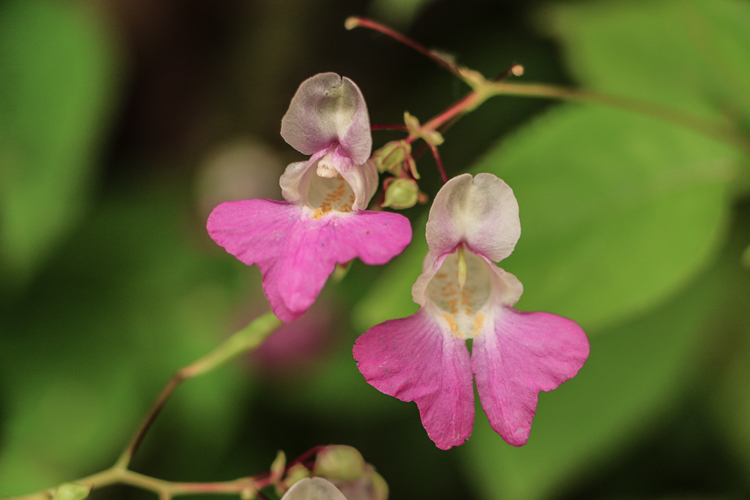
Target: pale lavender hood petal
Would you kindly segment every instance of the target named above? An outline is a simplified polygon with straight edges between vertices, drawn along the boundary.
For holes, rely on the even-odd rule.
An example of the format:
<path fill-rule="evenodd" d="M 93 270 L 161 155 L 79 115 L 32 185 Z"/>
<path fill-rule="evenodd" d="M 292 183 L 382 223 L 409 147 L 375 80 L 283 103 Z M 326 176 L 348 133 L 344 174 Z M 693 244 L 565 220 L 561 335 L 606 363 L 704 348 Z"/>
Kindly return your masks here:
<path fill-rule="evenodd" d="M 312 155 L 338 143 L 348 157 L 357 165 L 365 164 L 370 155 L 372 144 L 369 117 L 364 97 L 355 83 L 334 73 L 322 73 L 305 80 L 300 86 L 292 99 L 288 110 L 282 119 L 281 134 L 285 141 L 303 154 Z"/>
<path fill-rule="evenodd" d="M 442 187 L 434 199 L 426 229 L 427 242 L 431 252 L 440 255 L 454 250 L 459 243 L 464 242 L 475 253 L 483 256 L 494 262 L 498 262 L 511 254 L 520 236 L 520 225 L 518 205 L 512 190 L 505 182 L 493 175 L 485 173 L 481 173 L 473 177 L 469 174 L 462 174 L 452 179 Z"/>

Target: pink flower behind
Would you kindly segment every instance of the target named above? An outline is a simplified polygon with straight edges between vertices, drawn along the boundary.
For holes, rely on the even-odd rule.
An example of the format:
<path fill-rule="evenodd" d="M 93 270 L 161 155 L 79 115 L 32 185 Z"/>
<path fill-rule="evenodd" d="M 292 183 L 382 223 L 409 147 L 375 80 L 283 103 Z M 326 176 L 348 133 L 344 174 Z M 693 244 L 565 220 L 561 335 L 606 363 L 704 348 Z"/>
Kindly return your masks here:
<path fill-rule="evenodd" d="M 431 209 L 426 232 L 429 249 L 423 265 L 423 272 L 412 288 L 413 299 L 422 308 L 413 316 L 380 324 L 368 330 L 355 343 L 354 356 L 366 381 L 385 394 L 417 403 L 423 424 L 430 438 L 443 450 L 461 444 L 470 436 L 474 418 L 473 378 L 475 378 L 480 399 L 492 427 L 509 444 L 520 446 L 527 442 L 540 391 L 550 391 L 577 373 L 588 357 L 589 347 L 585 334 L 575 322 L 553 314 L 518 312 L 513 307 L 524 289 L 516 277 L 492 264 L 511 254 L 520 234 L 517 203 L 511 189 L 501 180 L 491 174 L 464 174 L 449 181 L 438 193 Z M 465 339 L 473 339 L 471 358 L 465 343 Z"/>
<path fill-rule="evenodd" d="M 284 202 L 256 199 L 222 203 L 209 216 L 207 226 L 210 237 L 247 265 L 258 264 L 263 275 L 263 288 L 274 312 L 283 321 L 293 321 L 305 313 L 320 292 L 336 265 L 358 257 L 368 265 L 384 264 L 403 251 L 411 239 L 411 228 L 407 219 L 399 214 L 364 210 L 377 188 L 378 176 L 376 166 L 368 160 L 372 145 L 367 107 L 360 90 L 351 80 L 332 73 L 317 74 L 301 84 L 282 120 L 281 135 L 295 149 L 311 156 L 308 160 L 290 164 L 280 180 Z"/>

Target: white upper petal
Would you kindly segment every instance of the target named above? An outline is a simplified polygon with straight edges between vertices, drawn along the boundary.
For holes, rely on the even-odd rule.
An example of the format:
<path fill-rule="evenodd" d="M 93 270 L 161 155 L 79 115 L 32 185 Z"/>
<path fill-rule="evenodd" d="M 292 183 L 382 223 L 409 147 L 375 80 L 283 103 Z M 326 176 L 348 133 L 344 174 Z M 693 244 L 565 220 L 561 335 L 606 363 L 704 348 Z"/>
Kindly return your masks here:
<path fill-rule="evenodd" d="M 282 119 L 281 134 L 287 143 L 304 154 L 312 155 L 337 143 L 356 165 L 361 165 L 369 158 L 372 146 L 372 140 L 368 113 L 364 97 L 355 83 L 334 73 L 322 73 L 305 80 L 300 86 L 292 99 L 288 110 Z"/>
<path fill-rule="evenodd" d="M 520 222 L 517 202 L 512 190 L 506 183 L 492 174 L 481 173 L 474 177 L 469 174 L 463 174 L 448 181 L 437 194 L 431 208 L 426 229 L 426 237 L 430 252 L 440 255 L 453 251 L 459 243 L 464 243 L 475 253 L 497 263 L 511 254 L 520 235 Z"/>

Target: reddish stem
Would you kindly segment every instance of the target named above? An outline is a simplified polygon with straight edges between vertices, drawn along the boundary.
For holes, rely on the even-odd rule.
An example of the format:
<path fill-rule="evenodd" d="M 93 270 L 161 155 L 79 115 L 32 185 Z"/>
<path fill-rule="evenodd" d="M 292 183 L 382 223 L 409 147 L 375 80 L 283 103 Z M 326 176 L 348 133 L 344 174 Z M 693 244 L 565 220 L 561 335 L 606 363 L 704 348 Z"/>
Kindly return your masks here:
<path fill-rule="evenodd" d="M 444 58 L 440 57 L 432 51 L 403 35 L 387 27 L 369 19 L 354 16 L 347 19 L 345 23 L 346 28 L 349 29 L 360 26 L 374 30 L 384 34 L 404 44 L 428 57 L 440 65 L 457 75 L 461 76 L 459 69 Z"/>
<path fill-rule="evenodd" d="M 448 179 L 441 160 L 437 150 L 436 146 L 430 143 L 427 143 L 432 152 L 434 158 L 436 162 L 444 184 L 448 182 Z"/>
<path fill-rule="evenodd" d="M 375 131 L 376 130 L 394 130 L 408 132 L 408 128 L 404 125 L 394 124 L 385 124 L 381 125 L 371 125 L 371 130 Z"/>
<path fill-rule="evenodd" d="M 303 462 L 314 455 L 315 455 L 326 447 L 321 445 L 313 448 L 307 451 L 301 455 L 296 458 L 287 465 L 286 470 L 288 470 L 293 466 L 299 463 Z"/>
<path fill-rule="evenodd" d="M 446 110 L 423 125 L 422 128 L 430 130 L 435 130 L 447 122 L 458 116 L 472 106 L 479 98 L 478 93 L 473 91 Z"/>

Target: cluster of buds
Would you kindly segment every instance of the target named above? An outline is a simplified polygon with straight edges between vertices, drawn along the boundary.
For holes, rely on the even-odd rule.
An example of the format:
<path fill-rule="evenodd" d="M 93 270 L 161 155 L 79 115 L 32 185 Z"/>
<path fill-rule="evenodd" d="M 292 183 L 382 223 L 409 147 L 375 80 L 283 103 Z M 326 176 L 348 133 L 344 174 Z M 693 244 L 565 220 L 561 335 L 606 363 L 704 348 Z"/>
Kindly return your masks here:
<path fill-rule="evenodd" d="M 421 126 L 419 120 L 405 111 L 404 116 L 404 130 L 409 132 L 408 139 L 392 141 L 386 144 L 374 153 L 371 159 L 377 167 L 379 173 L 390 173 L 393 177 L 387 177 L 383 183 L 384 198 L 381 207 L 388 207 L 394 209 L 404 209 L 413 207 L 417 203 L 425 204 L 428 200 L 428 196 L 423 192 L 419 190 L 418 181 L 420 177 L 416 167 L 416 162 L 412 152 L 412 144 L 415 139 L 422 139 L 430 147 L 439 165 L 440 163 L 436 147 L 443 143 L 443 136 L 437 131 Z"/>
<path fill-rule="evenodd" d="M 330 445 L 318 449 L 314 462 L 308 463 L 299 459 L 287 467 L 284 453 L 281 451 L 272 465 L 270 481 L 275 484 L 276 492 L 285 500 L 317 499 L 324 500 L 388 500 L 388 486 L 384 479 L 377 473 L 372 465 L 366 463 L 359 451 L 352 447 L 344 445 Z"/>

